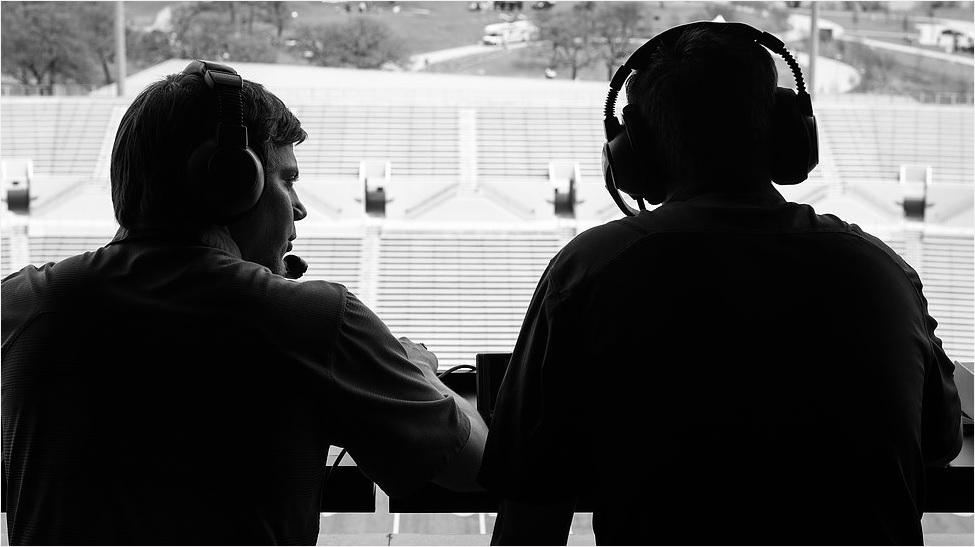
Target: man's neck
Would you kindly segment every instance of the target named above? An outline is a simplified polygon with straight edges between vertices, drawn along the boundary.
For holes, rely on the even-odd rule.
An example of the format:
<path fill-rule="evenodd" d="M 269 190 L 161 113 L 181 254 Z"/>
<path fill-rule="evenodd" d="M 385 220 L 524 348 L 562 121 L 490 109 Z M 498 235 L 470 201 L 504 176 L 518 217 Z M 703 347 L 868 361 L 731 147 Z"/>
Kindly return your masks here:
<path fill-rule="evenodd" d="M 123 227 L 119 228 L 111 243 L 112 244 L 128 241 L 171 239 L 186 241 L 195 241 L 207 246 L 223 250 L 236 257 L 241 258 L 241 251 L 229 232 L 229 229 L 225 226 L 210 225 L 210 226 L 191 228 L 130 229 Z"/>
<path fill-rule="evenodd" d="M 786 201 L 773 186 L 771 181 L 758 179 L 746 181 L 730 178 L 719 181 L 711 181 L 700 183 L 680 183 L 674 191 L 669 193 L 665 203 L 678 202 L 687 202 L 704 200 L 757 201 L 773 203 L 782 203 Z"/>

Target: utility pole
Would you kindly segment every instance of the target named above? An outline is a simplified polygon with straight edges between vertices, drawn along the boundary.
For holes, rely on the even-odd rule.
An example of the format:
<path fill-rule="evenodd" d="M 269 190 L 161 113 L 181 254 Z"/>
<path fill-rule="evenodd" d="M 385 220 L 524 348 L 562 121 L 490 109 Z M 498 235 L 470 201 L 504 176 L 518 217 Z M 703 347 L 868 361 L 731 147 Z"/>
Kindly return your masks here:
<path fill-rule="evenodd" d="M 126 70 L 126 48 L 124 0 L 116 0 L 115 21 L 116 62 L 117 68 L 116 83 L 117 95 L 121 96 L 125 95 L 125 82 L 127 77 Z"/>
<path fill-rule="evenodd" d="M 811 4 L 810 31 L 810 46 L 808 68 L 808 92 L 811 98 L 815 98 L 816 67 L 819 47 L 819 35 L 818 26 L 819 2 L 813 0 Z"/>

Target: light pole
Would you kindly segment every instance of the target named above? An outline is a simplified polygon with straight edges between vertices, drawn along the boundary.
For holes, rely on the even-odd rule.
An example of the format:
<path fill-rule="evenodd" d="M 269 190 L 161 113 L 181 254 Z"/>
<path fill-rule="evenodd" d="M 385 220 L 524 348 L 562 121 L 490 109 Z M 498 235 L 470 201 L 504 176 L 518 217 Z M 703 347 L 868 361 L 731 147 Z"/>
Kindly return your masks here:
<path fill-rule="evenodd" d="M 811 2 L 810 33 L 810 47 L 808 67 L 808 92 L 811 98 L 815 98 L 815 90 L 816 68 L 819 46 L 818 17 L 819 11 L 819 3 L 815 0 Z"/>
<path fill-rule="evenodd" d="M 122 97 L 125 93 L 126 67 L 126 48 L 125 25 L 124 4 L 123 0 L 116 0 L 115 19 L 116 65 L 117 66 L 116 85 L 117 95 Z"/>

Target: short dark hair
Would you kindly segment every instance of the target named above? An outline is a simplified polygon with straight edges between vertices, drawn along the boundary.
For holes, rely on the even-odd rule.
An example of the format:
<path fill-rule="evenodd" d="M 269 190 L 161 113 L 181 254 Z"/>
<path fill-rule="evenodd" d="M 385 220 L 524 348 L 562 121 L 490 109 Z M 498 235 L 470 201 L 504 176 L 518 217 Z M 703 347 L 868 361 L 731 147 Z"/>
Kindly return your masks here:
<path fill-rule="evenodd" d="M 163 228 L 194 225 L 192 190 L 187 187 L 187 161 L 191 153 L 202 143 L 214 136 L 218 120 L 216 97 L 199 76 L 175 74 L 151 84 L 136 97 L 123 116 L 114 143 L 111 162 L 112 197 L 116 219 L 121 226 L 130 229 Z M 307 136 L 296 116 L 286 107 L 282 101 L 259 84 L 244 79 L 242 94 L 244 121 L 249 133 L 249 145 L 264 165 L 266 173 L 272 168 L 267 163 L 272 147 L 302 143 Z"/>
<path fill-rule="evenodd" d="M 768 135 L 777 84 L 777 71 L 770 53 L 763 47 L 719 26 L 689 28 L 674 40 L 660 45 L 646 68 L 636 70 L 627 83 L 627 101 L 636 104 L 648 130 L 655 161 L 661 162 L 666 176 L 673 179 L 704 178 L 732 174 L 768 174 Z"/>

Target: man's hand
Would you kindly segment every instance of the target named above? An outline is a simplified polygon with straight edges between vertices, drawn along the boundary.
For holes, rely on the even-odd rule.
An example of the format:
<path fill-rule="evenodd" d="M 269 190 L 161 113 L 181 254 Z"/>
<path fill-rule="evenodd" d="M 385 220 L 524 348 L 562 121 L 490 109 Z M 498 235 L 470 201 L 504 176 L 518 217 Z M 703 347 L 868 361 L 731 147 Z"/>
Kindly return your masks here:
<path fill-rule="evenodd" d="M 435 375 L 437 373 L 439 364 L 436 355 L 429 351 L 423 343 L 418 344 L 405 337 L 400 337 L 399 340 L 406 352 L 408 359 L 415 364 L 430 368 Z"/>

